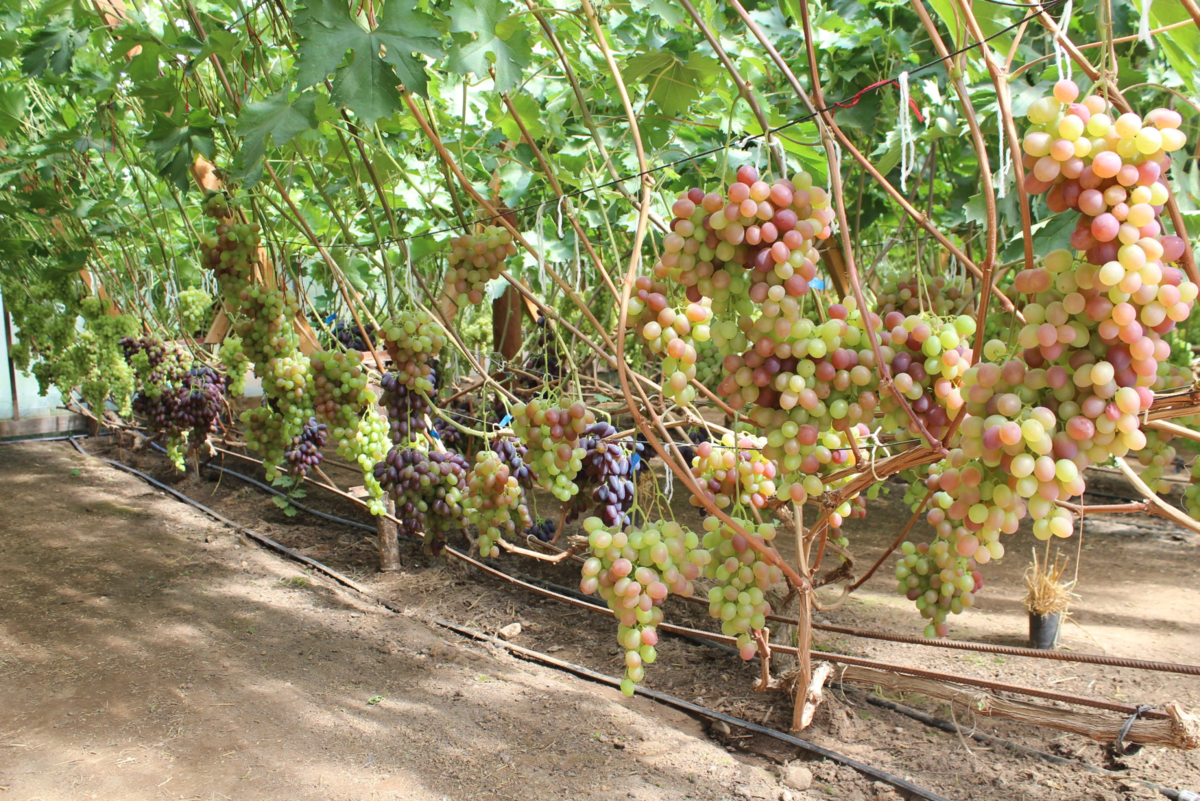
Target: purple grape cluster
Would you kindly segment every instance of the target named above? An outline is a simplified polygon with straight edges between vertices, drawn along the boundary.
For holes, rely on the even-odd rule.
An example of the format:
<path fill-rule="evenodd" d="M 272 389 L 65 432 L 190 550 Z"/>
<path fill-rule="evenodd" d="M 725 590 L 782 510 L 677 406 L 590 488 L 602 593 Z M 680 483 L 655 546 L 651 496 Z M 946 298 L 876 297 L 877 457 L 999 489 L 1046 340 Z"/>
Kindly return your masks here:
<path fill-rule="evenodd" d="M 410 536 L 423 535 L 426 551 L 437 554 L 445 544 L 447 532 L 463 518 L 462 491 L 465 486 L 469 465 L 460 454 L 449 452 L 426 453 L 416 448 L 393 448 L 384 460 L 375 465 L 374 476 L 395 501 L 397 518 L 401 520 L 403 534 Z"/>
<path fill-rule="evenodd" d="M 547 542 L 552 539 L 557 530 L 557 526 L 553 521 L 546 519 L 539 519 L 535 524 L 526 529 L 522 533 L 523 536 L 532 536 L 543 542 Z"/>
<path fill-rule="evenodd" d="M 530 349 L 531 354 L 522 366 L 523 371 L 533 376 L 539 376 L 541 380 L 536 380 L 526 375 L 519 375 L 516 380 L 519 387 L 529 390 L 542 388 L 544 382 L 563 377 L 565 372 L 554 343 L 546 317 L 539 315 L 537 322 L 537 335 Z"/>
<path fill-rule="evenodd" d="M 335 340 L 348 350 L 365 351 L 371 350 L 369 344 L 365 341 L 357 324 L 352 321 L 338 319 L 331 328 L 331 332 Z"/>
<path fill-rule="evenodd" d="M 605 442 L 619 432 L 609 423 L 600 421 L 587 426 L 578 446 L 586 450 L 583 460 L 583 468 L 577 480 L 581 482 L 581 488 L 592 487 L 591 500 L 597 504 L 592 514 L 600 518 L 607 527 L 627 525 L 629 512 L 635 498 L 633 455 L 642 451 L 642 442 Z M 587 504 L 585 493 L 579 492 L 567 517 L 572 520 L 584 511 Z"/>
<path fill-rule="evenodd" d="M 394 445 L 401 446 L 409 443 L 427 430 L 426 415 L 431 413 L 431 405 L 425 395 L 404 385 L 393 371 L 384 375 L 381 381 L 383 392 L 381 401 L 390 425 L 390 436 Z"/>
<path fill-rule="evenodd" d="M 536 478 L 529 465 L 525 463 L 526 445 L 518 439 L 506 437 L 493 440 L 490 447 L 503 463 L 508 466 L 511 475 L 516 477 L 521 487 L 527 490 L 532 488 Z"/>
<path fill-rule="evenodd" d="M 198 445 L 213 430 L 222 407 L 225 388 L 224 376 L 205 365 L 199 365 L 187 371 L 177 388 L 170 392 L 164 392 L 164 396 L 170 396 L 169 402 L 174 426 L 180 430 L 191 430 L 194 444 Z"/>
<path fill-rule="evenodd" d="M 301 433 L 292 439 L 291 447 L 285 454 L 285 459 L 289 466 L 287 471 L 290 475 L 303 479 L 309 470 L 324 461 L 322 451 L 327 441 L 327 425 L 318 422 L 314 417 L 310 417 L 305 423 Z"/>

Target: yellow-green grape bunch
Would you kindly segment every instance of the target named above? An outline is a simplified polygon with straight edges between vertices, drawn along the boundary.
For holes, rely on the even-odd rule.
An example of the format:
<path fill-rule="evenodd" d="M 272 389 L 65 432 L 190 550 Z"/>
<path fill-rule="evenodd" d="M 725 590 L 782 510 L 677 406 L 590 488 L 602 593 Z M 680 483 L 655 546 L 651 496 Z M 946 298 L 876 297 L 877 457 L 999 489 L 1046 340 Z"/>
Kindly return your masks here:
<path fill-rule="evenodd" d="M 422 310 L 402 312 L 390 321 L 384 330 L 386 346 L 393 361 L 397 380 L 410 390 L 417 390 L 431 396 L 435 389 L 433 372 L 436 366 L 429 363 L 437 357 L 448 340 L 441 326 Z"/>
<path fill-rule="evenodd" d="M 362 365 L 362 354 L 357 351 L 321 351 L 313 354 L 311 362 L 313 407 L 317 418 L 328 426 L 328 433 L 337 444 L 337 452 L 344 460 L 360 466 L 371 500 L 372 514 L 383 514 L 383 489 L 374 476 L 374 466 L 386 456 L 390 446 L 390 425 L 376 409 L 377 395 L 368 385 L 366 372 Z"/>
<path fill-rule="evenodd" d="M 1200 459 L 1196 459 L 1189 470 L 1191 482 L 1185 490 L 1184 495 L 1184 499 L 1185 505 L 1188 515 L 1195 519 L 1200 519 Z"/>
<path fill-rule="evenodd" d="M 930 621 L 923 633 L 930 638 L 947 636 L 949 629 L 946 619 L 950 613 L 959 614 L 974 605 L 974 597 L 983 587 L 982 575 L 977 568 L 976 560 L 954 553 L 946 541 L 937 539 L 933 544 L 905 542 L 901 546 L 903 553 L 895 569 L 897 592 L 914 602 L 922 617 Z"/>
<path fill-rule="evenodd" d="M 230 396 L 237 398 L 244 397 L 247 379 L 250 366 L 250 362 L 244 351 L 241 338 L 235 335 L 230 335 L 225 338 L 218 352 L 218 356 L 225 371 L 227 390 Z"/>
<path fill-rule="evenodd" d="M 722 634 L 736 637 L 741 658 L 751 660 L 759 649 L 751 633 L 763 628 L 772 608 L 764 595 L 771 585 L 782 580 L 782 570 L 764 559 L 751 547 L 748 539 L 714 516 L 705 518 L 703 526 L 705 532 L 701 545 L 712 556 L 704 568 L 704 576 L 717 582 L 708 594 L 710 616 L 722 621 Z M 756 524 L 752 520 L 733 518 L 759 546 L 769 547 L 776 534 L 775 527 L 769 524 Z"/>
<path fill-rule="evenodd" d="M 1173 462 L 1176 456 L 1176 449 L 1169 444 L 1175 435 L 1169 432 L 1151 429 L 1143 431 L 1146 436 L 1146 447 L 1136 453 L 1137 462 L 1144 468 L 1140 473 L 1142 480 L 1157 494 L 1167 494 L 1170 490 L 1170 482 L 1165 480 L 1165 471 Z"/>
<path fill-rule="evenodd" d="M 185 328 L 185 333 L 194 334 L 202 331 L 211 323 L 212 313 L 212 298 L 203 288 L 190 288 L 182 290 L 178 293 L 179 312 Z"/>
<path fill-rule="evenodd" d="M 533 522 L 525 502 L 524 492 L 516 476 L 511 473 L 509 465 L 503 462 L 491 448 L 476 453 L 475 464 L 467 476 L 467 491 L 463 504 L 468 521 L 478 527 L 478 547 L 480 555 L 495 557 L 499 555 L 498 542 L 506 535 L 513 535 L 532 526 Z"/>
<path fill-rule="evenodd" d="M 217 278 L 228 308 L 236 308 L 240 302 L 239 294 L 249 282 L 258 258 L 258 250 L 261 243 L 260 227 L 256 224 L 220 222 L 216 229 L 216 237 L 200 233 L 202 266 L 213 271 Z"/>
<path fill-rule="evenodd" d="M 499 277 L 507 258 L 516 254 L 517 250 L 511 233 L 504 227 L 489 225 L 482 232 L 465 234 L 450 241 L 449 270 L 446 276 L 447 286 L 460 307 L 477 306 L 483 302 L 483 292 L 488 281 Z"/>
<path fill-rule="evenodd" d="M 512 407 L 512 426 L 516 437 L 527 444 L 525 460 L 537 477 L 538 484 L 565 503 L 580 491 L 574 479 L 581 469 L 586 450 L 579 446 L 579 437 L 596 421 L 594 413 L 579 400 L 568 407 L 560 408 L 545 400 L 534 399 L 527 404 L 517 404 Z"/>
<path fill-rule="evenodd" d="M 944 276 L 930 277 L 915 272 L 907 276 L 885 282 L 877 294 L 877 307 L 879 315 L 884 316 L 896 311 L 904 315 L 914 315 L 925 312 L 941 318 L 951 315 L 963 296 L 962 284 Z"/>
<path fill-rule="evenodd" d="M 697 343 L 711 340 L 710 323 L 712 319 L 711 301 L 705 298 L 695 303 L 689 302 L 682 313 L 669 306 L 664 295 L 653 291 L 653 282 L 643 275 L 637 279 L 635 285 L 637 293 L 630 301 L 629 312 L 638 322 L 638 329 L 652 353 L 665 357 L 662 365 L 664 380 L 662 389 L 665 396 L 682 407 L 695 400 L 696 390 L 689 382 L 697 376 Z"/>
<path fill-rule="evenodd" d="M 709 339 L 704 341 L 696 341 L 695 346 L 697 351 L 696 374 L 696 379 L 703 385 L 714 391 L 722 377 L 722 356 L 713 341 Z"/>
<path fill-rule="evenodd" d="M 657 628 L 663 618 L 661 606 L 669 594 L 690 598 L 693 593 L 693 583 L 710 560 L 710 553 L 700 548 L 697 535 L 673 521 L 657 521 L 624 530 L 606 527 L 600 517 L 588 517 L 583 524 L 592 554 L 583 564 L 580 591 L 586 594 L 599 594 L 618 619 L 618 641 L 625 650 L 626 669 L 621 688 L 625 696 L 633 695 L 636 683 L 644 679 L 645 667 L 656 660 Z"/>
<path fill-rule="evenodd" d="M 719 443 L 701 442 L 695 446 L 696 456 L 693 460 L 692 472 L 710 500 L 721 510 L 734 506 L 762 508 L 776 495 L 777 466 L 763 454 L 766 438 L 725 433 Z M 690 499 L 693 506 L 702 506 L 700 499 L 694 496 Z"/>

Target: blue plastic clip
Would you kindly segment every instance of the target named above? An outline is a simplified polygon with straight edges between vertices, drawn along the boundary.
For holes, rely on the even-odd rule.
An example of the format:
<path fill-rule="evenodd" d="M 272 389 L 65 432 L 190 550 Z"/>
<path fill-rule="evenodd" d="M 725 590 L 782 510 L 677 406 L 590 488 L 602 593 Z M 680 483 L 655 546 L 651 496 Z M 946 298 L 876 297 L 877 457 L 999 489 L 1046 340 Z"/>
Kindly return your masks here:
<path fill-rule="evenodd" d="M 631 471 L 636 471 L 641 460 L 641 454 L 635 453 L 632 458 L 631 463 Z"/>
<path fill-rule="evenodd" d="M 821 278 L 814 278 L 809 282 L 809 286 L 814 289 L 821 290 L 825 289 L 825 281 Z"/>
<path fill-rule="evenodd" d="M 336 313 L 328 315 L 325 319 L 325 323 L 330 324 L 334 322 L 338 319 Z"/>
<path fill-rule="evenodd" d="M 507 426 L 512 420 L 512 414 L 507 414 L 499 423 L 500 427 Z"/>

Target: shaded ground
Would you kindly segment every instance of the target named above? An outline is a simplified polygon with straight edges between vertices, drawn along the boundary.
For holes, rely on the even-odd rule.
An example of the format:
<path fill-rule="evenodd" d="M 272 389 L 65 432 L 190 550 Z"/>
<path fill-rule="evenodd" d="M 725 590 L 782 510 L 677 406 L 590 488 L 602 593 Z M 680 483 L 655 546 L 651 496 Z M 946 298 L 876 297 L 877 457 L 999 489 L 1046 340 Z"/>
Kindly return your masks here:
<path fill-rule="evenodd" d="M 239 540 L 132 478 L 82 462 L 68 447 L 46 444 L 0 450 L 0 469 L 16 492 L 0 509 L 0 546 L 8 564 L 26 571 L 0 574 L 0 599 L 23 593 L 0 617 L 0 703 L 11 710 L 33 696 L 38 709 L 0 728 L 0 785 L 18 791 L 15 769 L 22 769 L 25 797 L 72 798 L 71 782 L 83 777 L 78 797 L 249 798 L 600 798 L 782 798 L 896 799 L 849 769 L 811 762 L 812 790 L 787 790 L 762 769 L 799 756 L 760 738 L 703 729 L 685 716 L 487 652 L 420 625 L 441 617 L 494 632 L 513 621 L 523 623 L 517 642 L 616 676 L 623 669 L 612 620 L 559 604 L 462 566 L 422 556 L 413 545 L 402 546 L 403 573 L 376 575 L 375 545 L 360 530 L 281 512 L 266 496 L 228 477 L 184 478 L 177 487 L 229 516 L 360 579 L 408 612 L 387 616 Z M 1156 519 L 1096 517 L 1081 542 L 1080 601 L 1063 642 L 1071 650 L 1172 661 L 1200 662 L 1196 539 Z M 1113 799 L 1154 796 L 1135 784 L 990 749 L 868 704 L 862 691 L 832 692 L 805 737 L 954 798 Z M 816 648 L 1133 703 L 1179 702 L 1200 707 L 1200 678 L 932 649 L 817 633 Z M 759 667 L 688 641 L 665 637 L 645 685 L 783 729 L 792 709 L 782 692 L 751 693 Z M 1099 745 L 1074 735 L 966 715 L 959 709 L 958 723 L 1177 788 L 1200 788 L 1200 758 L 1155 747 L 1116 762 Z M 979 609 L 953 621 L 955 638 L 1024 645 L 1023 573 L 1033 538 L 1017 534 L 1006 561 L 989 566 Z M 917 634 L 921 624 L 910 604 L 894 594 L 889 562 L 849 603 L 820 617 L 834 624 Z M 870 563 L 908 517 L 897 485 L 848 528 L 853 550 Z M 567 586 L 578 583 L 577 567 L 502 557 L 498 567 Z M 126 699 L 120 727 L 93 714 L 107 697 L 73 700 L 93 685 Z M 304 503 L 358 520 L 368 518 L 353 506 L 311 490 Z M 139 776 L 145 796 L 86 788 L 86 782 Z M 668 620 L 712 629 L 706 610 L 671 602 Z M 169 474 L 159 456 L 112 452 L 112 456 L 166 478 Z M 70 675 L 108 659 L 124 676 L 83 681 Z M 127 593 L 117 615 L 98 605 L 97 593 L 116 599 L 114 583 Z M 949 719 L 948 708 L 911 696 L 905 702 Z M 700 522 L 678 492 L 674 512 L 683 523 Z M 1097 477 L 1092 488 L 1118 495 L 1129 489 Z M 103 498 L 117 506 L 87 513 L 78 507 Z M 329 473 L 344 486 L 358 481 L 330 466 Z M 1073 558 L 1078 540 L 1063 543 Z"/>
<path fill-rule="evenodd" d="M 655 706 L 443 636 L 420 622 L 351 598 L 324 580 L 257 548 L 135 479 L 78 455 L 63 443 L 7 446 L 0 452 L 0 481 L 6 490 L 0 516 L 0 757 L 0 799 L 440 799 L 625 797 L 639 799 L 778 797 L 774 779 L 700 737 L 694 722 Z"/>

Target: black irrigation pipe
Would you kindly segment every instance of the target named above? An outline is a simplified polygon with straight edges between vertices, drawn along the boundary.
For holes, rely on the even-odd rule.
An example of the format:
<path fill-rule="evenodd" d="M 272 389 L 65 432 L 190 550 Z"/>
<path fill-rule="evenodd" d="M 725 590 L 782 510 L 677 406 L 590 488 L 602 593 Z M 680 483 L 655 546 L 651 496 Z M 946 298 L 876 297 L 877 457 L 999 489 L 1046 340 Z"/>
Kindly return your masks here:
<path fill-rule="evenodd" d="M 753 722 L 727 715 L 658 691 L 638 687 L 636 693 L 668 706 L 784 742 L 819 757 L 845 765 L 869 777 L 886 783 L 915 796 L 932 801 L 951 801 L 945 797 L 920 787 L 904 779 L 805 740 Z M 491 643 L 527 660 L 537 662 L 610 687 L 620 687 L 621 680 L 531 649 L 524 648 L 476 630 L 438 619 L 436 624 L 472 639 Z"/>
<path fill-rule="evenodd" d="M 660 703 L 773 738 L 797 747 L 815 755 L 850 767 L 869 777 L 884 782 L 927 801 L 952 801 L 945 797 L 924 789 L 899 777 L 796 737 L 646 688 L 637 688 L 639 693 Z M 140 471 L 119 462 L 90 454 L 79 443 L 74 436 L 68 439 L 80 453 L 138 477 L 175 498 L 196 508 L 224 524 L 266 546 L 301 562 L 325 574 L 393 612 L 399 611 L 395 606 L 377 597 L 367 589 L 342 574 L 267 537 L 238 524 L 199 502 Z M 439 624 L 466 636 L 490 641 L 519 655 L 611 686 L 620 686 L 619 680 L 529 649 L 522 648 L 490 637 L 484 633 L 439 620 Z M 327 515 L 338 522 L 349 523 L 353 522 Z"/>
<path fill-rule="evenodd" d="M 1129 776 L 1119 771 L 1108 770 L 1074 759 L 1063 757 L 1016 743 L 1010 740 L 976 731 L 966 733 L 956 723 L 933 716 L 911 707 L 869 693 L 865 695 L 867 703 L 901 714 L 926 725 L 949 733 L 968 736 L 981 743 L 1002 748 L 1017 754 L 1034 757 L 1055 765 L 1078 768 L 1094 774 L 1131 781 L 1157 791 L 1172 801 L 1200 801 L 1200 795 L 1188 790 L 1175 790 L 1150 781 Z M 845 691 L 845 686 L 839 682 L 834 685 Z"/>
<path fill-rule="evenodd" d="M 60 436 L 30 437 L 14 439 L 4 439 L 0 440 L 0 445 L 45 442 L 64 441 L 69 440 L 82 435 L 78 434 L 68 434 Z M 99 436 L 112 436 L 106 432 L 102 432 Z"/>

